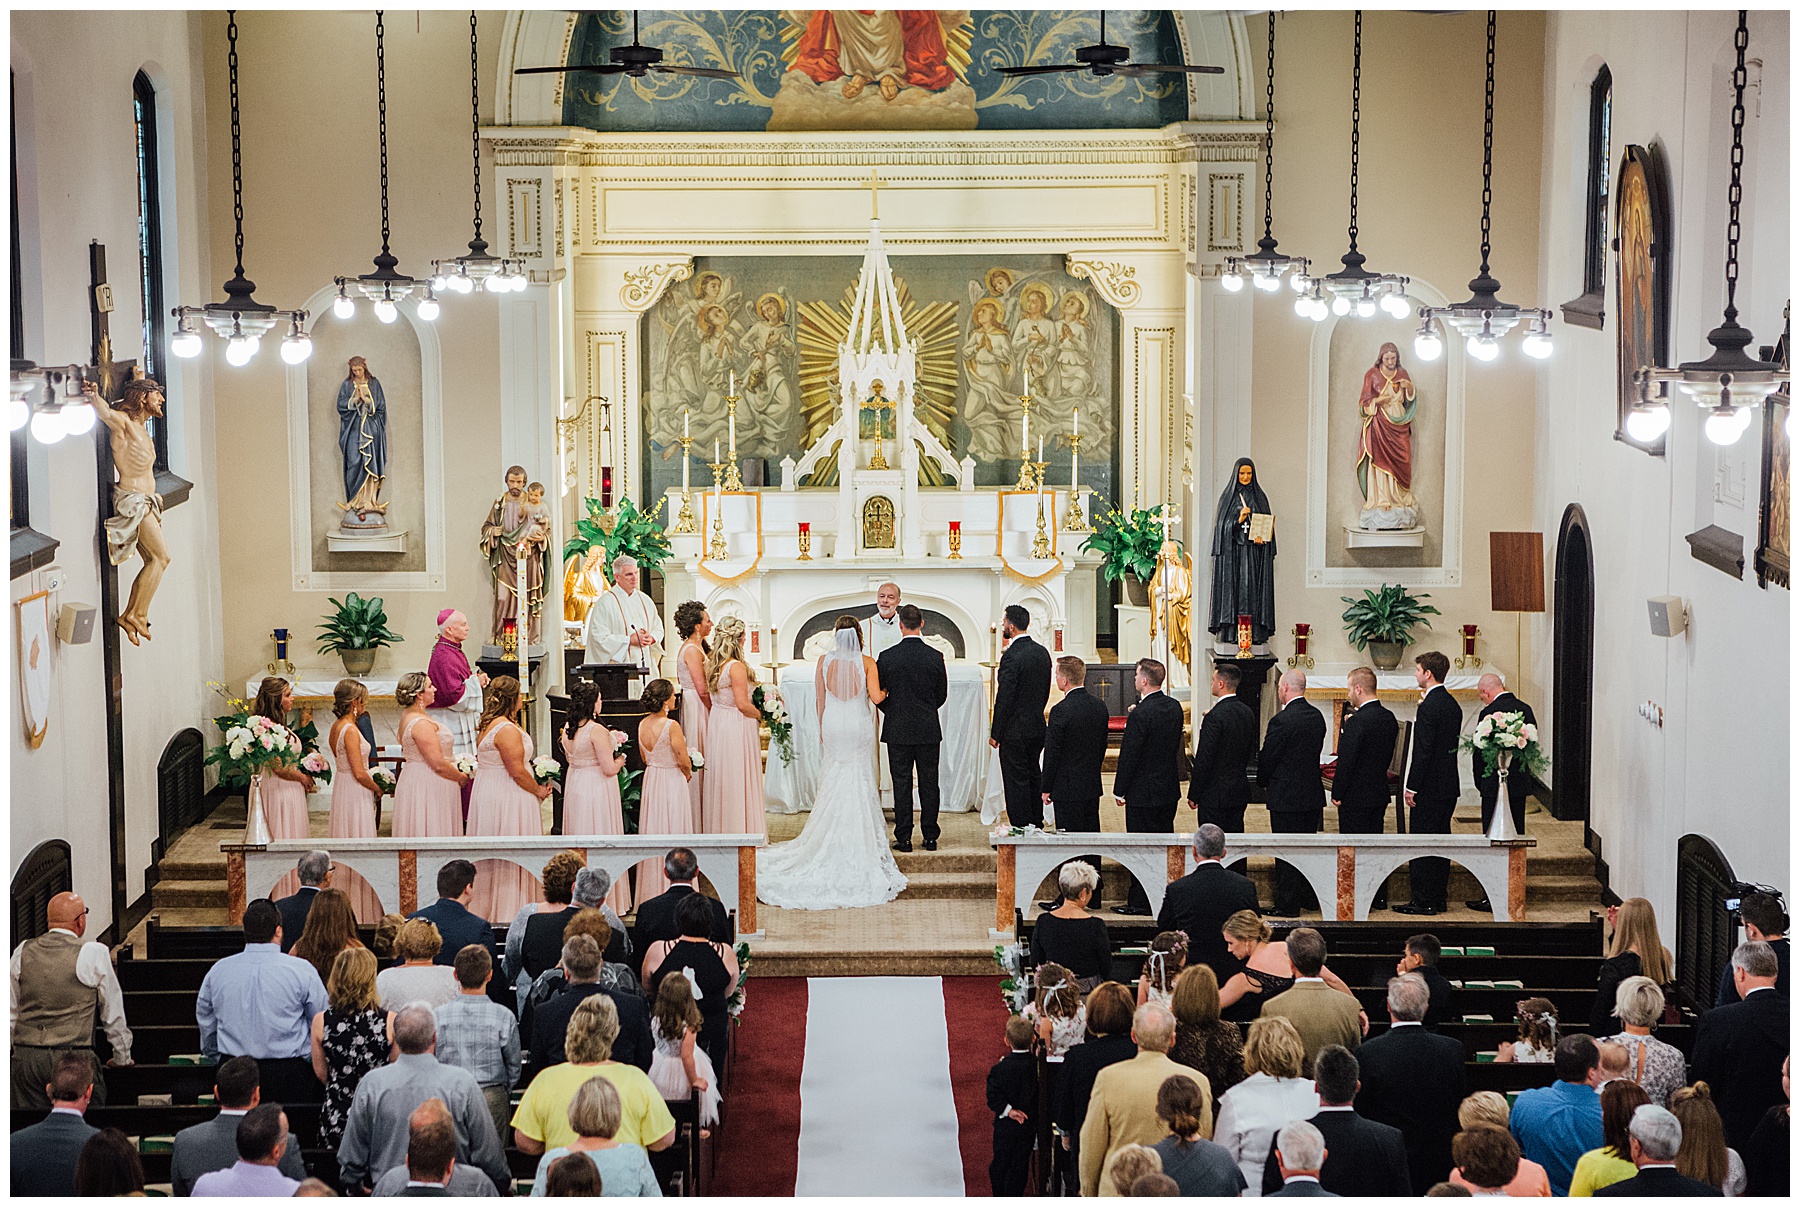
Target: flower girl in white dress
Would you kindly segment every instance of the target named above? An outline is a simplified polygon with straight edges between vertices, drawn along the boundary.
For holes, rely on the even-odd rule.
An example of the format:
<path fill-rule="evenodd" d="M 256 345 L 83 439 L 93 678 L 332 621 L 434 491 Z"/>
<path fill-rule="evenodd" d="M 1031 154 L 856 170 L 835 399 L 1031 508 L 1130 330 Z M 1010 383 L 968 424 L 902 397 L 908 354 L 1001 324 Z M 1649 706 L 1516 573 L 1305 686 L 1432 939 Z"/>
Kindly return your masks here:
<path fill-rule="evenodd" d="M 677 971 L 663 979 L 654 1004 L 652 1025 L 654 1048 L 650 1077 L 666 1101 L 686 1101 L 693 1090 L 701 1093 L 700 1123 L 703 1128 L 711 1128 L 718 1120 L 721 1095 L 710 1056 L 696 1042 L 703 1020 L 694 996 L 694 985 L 685 973 Z"/>

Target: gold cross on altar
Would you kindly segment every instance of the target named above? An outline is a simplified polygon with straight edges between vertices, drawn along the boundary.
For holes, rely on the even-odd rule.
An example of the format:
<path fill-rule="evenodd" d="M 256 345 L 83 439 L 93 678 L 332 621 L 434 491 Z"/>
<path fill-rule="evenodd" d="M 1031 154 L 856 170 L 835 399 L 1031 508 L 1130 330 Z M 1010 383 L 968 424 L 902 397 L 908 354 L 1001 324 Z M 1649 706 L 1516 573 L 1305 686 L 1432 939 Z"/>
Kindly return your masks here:
<path fill-rule="evenodd" d="M 884 182 L 880 180 L 877 172 L 873 169 L 869 180 L 862 186 L 870 190 L 871 194 L 872 216 L 873 221 L 879 221 L 878 196 L 878 190 Z"/>

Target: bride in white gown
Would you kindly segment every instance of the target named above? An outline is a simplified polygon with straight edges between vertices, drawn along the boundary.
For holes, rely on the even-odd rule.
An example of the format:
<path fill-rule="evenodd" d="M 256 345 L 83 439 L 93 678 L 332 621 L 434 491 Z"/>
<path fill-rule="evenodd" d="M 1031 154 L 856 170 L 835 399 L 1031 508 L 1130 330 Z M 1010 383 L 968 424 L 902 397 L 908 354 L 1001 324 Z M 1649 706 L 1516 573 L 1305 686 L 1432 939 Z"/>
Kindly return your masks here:
<path fill-rule="evenodd" d="M 825 909 L 863 907 L 890 902 L 907 886 L 890 849 L 875 778 L 876 734 L 872 705 L 883 697 L 874 660 L 863 654 L 860 629 L 853 618 L 843 617 L 834 635 L 834 645 L 815 668 L 815 687 L 822 745 L 821 769 L 815 799 L 802 833 L 794 841 L 762 849 L 757 864 L 757 896 L 767 904 L 789 909 Z"/>

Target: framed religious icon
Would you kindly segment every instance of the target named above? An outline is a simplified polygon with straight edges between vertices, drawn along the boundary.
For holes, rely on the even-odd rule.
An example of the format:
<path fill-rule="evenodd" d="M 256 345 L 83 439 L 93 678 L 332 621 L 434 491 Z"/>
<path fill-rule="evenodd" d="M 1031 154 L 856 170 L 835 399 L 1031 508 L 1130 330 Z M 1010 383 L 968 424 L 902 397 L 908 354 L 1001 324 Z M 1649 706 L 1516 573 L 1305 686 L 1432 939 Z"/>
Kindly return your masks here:
<path fill-rule="evenodd" d="M 20 678 L 20 714 L 29 748 L 37 749 L 47 735 L 52 683 L 49 593 L 44 591 L 23 598 L 16 603 L 16 631 L 18 635 L 18 662 Z"/>
<path fill-rule="evenodd" d="M 1771 584 L 1784 588 L 1790 587 L 1791 442 L 1787 434 L 1787 422 L 1791 404 L 1789 392 L 1785 389 L 1768 397 L 1764 404 L 1760 507 L 1755 566 L 1759 584 L 1766 587 Z"/>
<path fill-rule="evenodd" d="M 1664 436 L 1647 443 L 1631 439 L 1625 429 L 1625 420 L 1638 399 L 1637 369 L 1664 366 L 1668 359 L 1670 283 L 1669 246 L 1672 237 L 1666 169 L 1661 155 L 1653 148 L 1630 145 L 1625 150 L 1616 187 L 1617 217 L 1614 245 L 1617 267 L 1617 312 L 1618 410 L 1615 431 L 1616 438 L 1660 455 L 1666 442 Z"/>

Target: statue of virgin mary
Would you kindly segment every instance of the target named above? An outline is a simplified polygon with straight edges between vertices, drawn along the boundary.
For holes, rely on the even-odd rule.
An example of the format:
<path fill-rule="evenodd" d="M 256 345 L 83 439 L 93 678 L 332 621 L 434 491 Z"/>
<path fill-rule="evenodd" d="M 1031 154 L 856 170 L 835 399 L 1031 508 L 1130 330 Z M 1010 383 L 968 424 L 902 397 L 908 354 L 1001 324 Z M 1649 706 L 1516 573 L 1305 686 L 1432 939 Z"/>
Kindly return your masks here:
<path fill-rule="evenodd" d="M 1208 628 L 1220 645 L 1236 646 L 1238 615 L 1250 615 L 1253 645 L 1263 645 L 1269 640 L 1275 625 L 1273 560 L 1277 549 L 1272 530 L 1266 540 L 1252 536 L 1252 516 L 1272 514 L 1269 502 L 1256 477 L 1254 462 L 1248 458 L 1239 458 L 1218 502 L 1212 541 L 1212 593 Z"/>
<path fill-rule="evenodd" d="M 385 479 L 387 444 L 385 399 L 380 382 L 369 374 L 365 358 L 358 356 L 349 359 L 347 377 L 340 387 L 337 398 L 340 427 L 339 445 L 343 461 L 345 501 L 337 505 L 343 511 L 342 528 L 362 532 L 386 528 L 385 511 L 388 504 L 379 498 Z"/>

